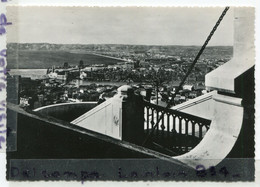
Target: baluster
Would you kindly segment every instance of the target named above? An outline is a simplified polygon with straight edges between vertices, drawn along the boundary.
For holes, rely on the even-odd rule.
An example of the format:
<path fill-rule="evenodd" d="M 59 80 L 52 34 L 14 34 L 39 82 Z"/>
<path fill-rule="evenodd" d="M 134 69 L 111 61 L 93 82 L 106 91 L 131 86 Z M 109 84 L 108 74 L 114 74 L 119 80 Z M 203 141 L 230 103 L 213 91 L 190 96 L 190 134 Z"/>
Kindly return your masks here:
<path fill-rule="evenodd" d="M 161 127 L 160 125 L 162 133 L 162 139 L 164 136 L 164 132 L 165 128 L 164 121 L 164 113 L 162 111 L 161 116 L 162 114 Z"/>
<path fill-rule="evenodd" d="M 189 120 L 187 119 L 185 119 L 185 133 L 188 137 L 188 126 Z"/>
<path fill-rule="evenodd" d="M 169 113 L 165 114 L 167 115 L 167 137 L 169 137 L 170 133 L 170 114 Z"/>
<path fill-rule="evenodd" d="M 159 139 L 159 123 L 158 123 L 159 122 L 159 115 L 161 114 L 159 113 L 160 111 L 157 109 L 157 111 L 156 111 L 156 124 L 158 125 L 156 126 L 156 137 L 157 137 L 157 141 Z M 158 123 L 158 124 L 157 123 Z"/>
<path fill-rule="evenodd" d="M 176 116 L 174 115 L 172 115 L 173 119 L 173 123 L 172 132 L 175 133 L 176 131 Z"/>
<path fill-rule="evenodd" d="M 156 122 L 157 123 L 159 121 L 160 113 L 159 109 L 158 111 L 157 109 Z M 156 128 L 157 128 L 157 133 L 159 129 L 159 123 Z"/>
<path fill-rule="evenodd" d="M 177 117 L 179 118 L 179 134 L 182 134 L 182 118 L 181 117 Z"/>
<path fill-rule="evenodd" d="M 185 135 L 188 136 L 188 126 L 189 120 L 188 119 L 184 119 L 185 121 Z M 186 145 L 184 146 L 185 152 L 188 152 L 188 145 Z"/>
<path fill-rule="evenodd" d="M 155 123 L 154 122 L 154 108 L 152 108 L 152 117 L 151 121 L 152 127 L 153 128 Z"/>
<path fill-rule="evenodd" d="M 196 124 L 193 120 L 192 123 L 192 135 L 194 138 L 195 134 L 195 126 Z"/>
<path fill-rule="evenodd" d="M 170 137 L 174 140 L 172 140 L 174 144 L 175 147 L 176 145 L 176 120 L 175 122 L 176 117 L 173 113 L 172 116 L 173 121 L 172 126 L 172 131 L 171 129 L 172 133 L 173 134 L 169 134 L 173 137 Z"/>
<path fill-rule="evenodd" d="M 202 139 L 202 124 L 199 124 L 199 138 Z"/>
<path fill-rule="evenodd" d="M 148 133 L 149 125 L 149 109 L 150 108 L 146 107 L 147 111 L 147 131 Z"/>

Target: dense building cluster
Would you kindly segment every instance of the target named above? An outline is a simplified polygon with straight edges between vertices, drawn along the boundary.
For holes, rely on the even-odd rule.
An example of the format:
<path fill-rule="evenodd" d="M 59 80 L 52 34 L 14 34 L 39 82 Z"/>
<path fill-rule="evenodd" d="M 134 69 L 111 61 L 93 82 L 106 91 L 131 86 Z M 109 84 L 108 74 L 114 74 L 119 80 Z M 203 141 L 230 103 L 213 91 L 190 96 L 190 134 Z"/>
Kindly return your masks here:
<path fill-rule="evenodd" d="M 23 107 L 29 107 L 30 109 L 34 109 L 43 106 L 54 104 L 70 102 L 98 101 L 102 93 L 102 98 L 112 97 L 116 92 L 117 86 L 100 85 L 94 84 L 87 85 L 81 86 L 74 84 L 66 84 L 62 81 L 58 80 L 47 79 L 37 80 L 33 80 L 29 78 L 21 78 L 20 76 L 19 83 L 19 87 L 20 105 Z"/>
<path fill-rule="evenodd" d="M 115 59 L 115 63 L 111 64 L 106 64 L 98 62 L 87 63 L 82 60 L 77 64 L 65 61 L 58 66 L 48 67 L 46 76 L 41 79 L 33 80 L 29 78 L 21 77 L 19 90 L 20 98 L 20 105 L 24 107 L 28 107 L 32 109 L 47 105 L 68 102 L 73 102 L 96 101 L 100 103 L 109 98 L 114 96 L 117 92 L 118 87 L 125 84 L 131 84 L 135 89 L 136 94 L 142 95 L 146 98 L 148 88 L 151 92 L 149 100 L 160 105 L 166 105 L 171 98 L 179 84 L 187 72 L 195 56 L 194 50 L 190 50 L 190 54 L 183 49 L 179 49 L 178 55 L 170 55 L 170 51 L 163 51 L 163 48 L 159 50 L 137 51 L 134 52 L 129 49 L 115 50 L 105 50 L 101 48 L 91 52 L 99 57 Z M 205 80 L 205 75 L 209 72 L 228 61 L 232 57 L 224 55 L 216 58 L 213 53 L 212 57 L 206 53 L 197 63 L 192 72 L 188 77 L 183 87 L 173 100 L 177 104 L 181 103 L 193 98 L 197 97 L 206 92 L 204 84 Z M 221 54 L 221 48 L 217 52 Z M 227 54 L 224 50 L 223 54 Z"/>
<path fill-rule="evenodd" d="M 114 96 L 117 92 L 118 87 L 124 84 L 123 82 L 118 83 L 117 85 L 113 85 L 108 82 L 105 84 L 98 84 L 94 83 L 85 85 L 80 85 L 79 80 L 71 82 L 67 84 L 61 80 L 45 79 L 33 80 L 30 78 L 25 78 L 19 77 L 19 87 L 20 107 L 27 107 L 33 109 L 48 105 L 61 103 L 76 102 L 96 101 L 100 103 Z M 152 82 L 148 83 L 141 83 L 137 84 L 133 83 L 131 84 L 134 89 L 136 94 L 142 95 L 146 99 L 147 94 L 150 90 L 150 95 L 148 100 L 154 103 L 165 106 L 170 99 L 179 82 L 171 82 L 171 84 L 163 84 L 159 85 L 158 82 Z M 174 100 L 177 105 L 189 99 L 197 97 L 203 93 L 204 85 L 202 84 L 197 84 L 194 86 L 188 85 L 184 86 L 180 93 L 176 96 Z"/>

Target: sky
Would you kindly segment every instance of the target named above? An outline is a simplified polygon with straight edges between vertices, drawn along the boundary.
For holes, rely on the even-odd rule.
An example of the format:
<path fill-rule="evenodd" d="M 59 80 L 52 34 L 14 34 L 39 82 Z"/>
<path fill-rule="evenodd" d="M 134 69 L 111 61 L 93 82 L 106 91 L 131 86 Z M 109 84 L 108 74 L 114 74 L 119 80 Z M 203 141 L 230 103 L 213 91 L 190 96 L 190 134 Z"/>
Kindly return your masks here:
<path fill-rule="evenodd" d="M 202 45 L 224 8 L 223 7 L 217 8 L 173 8 L 126 7 L 122 8 L 116 7 L 60 7 L 23 7 L 9 6 L 7 9 L 7 18 L 12 24 L 7 27 L 7 39 L 8 43 L 14 42 L 21 43 L 46 43 L 69 44 L 123 44 L 146 45 Z M 228 46 L 233 45 L 233 9 L 230 9 L 210 42 L 209 45 L 214 46 Z"/>

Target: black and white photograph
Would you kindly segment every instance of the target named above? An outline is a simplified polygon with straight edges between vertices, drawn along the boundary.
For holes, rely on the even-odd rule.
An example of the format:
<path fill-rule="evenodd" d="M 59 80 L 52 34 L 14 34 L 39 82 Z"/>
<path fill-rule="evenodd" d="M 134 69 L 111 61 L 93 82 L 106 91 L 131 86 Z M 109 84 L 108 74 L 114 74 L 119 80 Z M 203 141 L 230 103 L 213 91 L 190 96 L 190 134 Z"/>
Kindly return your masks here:
<path fill-rule="evenodd" d="M 6 74 L 7 86 L 7 155 L 6 176 L 8 181 L 55 181 L 59 180 L 76 181 L 151 181 L 255 181 L 255 26 L 255 7 L 112 7 L 42 6 L 7 6 L 6 15 L 10 24 L 6 27 L 7 37 L 6 52 L 7 70 Z"/>

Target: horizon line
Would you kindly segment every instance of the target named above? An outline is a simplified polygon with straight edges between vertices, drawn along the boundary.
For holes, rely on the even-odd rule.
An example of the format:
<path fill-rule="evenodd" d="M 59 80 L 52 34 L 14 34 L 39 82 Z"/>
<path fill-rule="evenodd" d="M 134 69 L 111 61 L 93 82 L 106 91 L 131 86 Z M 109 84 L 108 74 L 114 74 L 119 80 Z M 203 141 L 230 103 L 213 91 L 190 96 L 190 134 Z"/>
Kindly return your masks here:
<path fill-rule="evenodd" d="M 87 44 L 71 43 L 57 43 L 41 42 L 7 42 L 7 44 L 46 44 L 63 45 L 122 45 L 139 46 L 188 46 L 186 47 L 191 46 L 201 47 L 203 45 L 189 45 L 173 44 L 120 44 L 104 43 L 98 43 L 94 44 L 94 43 Z M 206 47 L 231 47 L 234 45 L 209 45 Z"/>

